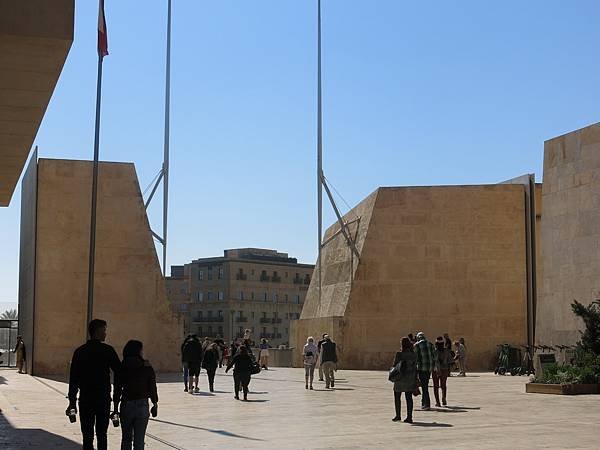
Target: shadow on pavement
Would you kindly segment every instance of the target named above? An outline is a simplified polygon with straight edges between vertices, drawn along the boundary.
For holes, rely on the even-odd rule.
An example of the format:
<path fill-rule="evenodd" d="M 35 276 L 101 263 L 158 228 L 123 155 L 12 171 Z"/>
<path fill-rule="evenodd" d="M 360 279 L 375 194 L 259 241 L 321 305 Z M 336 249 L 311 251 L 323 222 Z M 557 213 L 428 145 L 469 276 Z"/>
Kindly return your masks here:
<path fill-rule="evenodd" d="M 433 422 L 422 422 L 414 421 L 411 425 L 415 426 L 424 427 L 439 427 L 443 428 L 452 427 L 454 426 L 452 424 Z"/>
<path fill-rule="evenodd" d="M 443 408 L 453 410 L 479 410 L 482 408 L 480 407 L 476 407 L 458 406 L 446 406 Z"/>
<path fill-rule="evenodd" d="M 22 429 L 14 428 L 0 411 L 0 448 L 13 448 L 17 449 L 22 448 L 33 449 L 37 448 L 42 449 L 54 448 L 69 449 L 81 449 L 81 445 L 75 442 L 60 436 L 41 429 L 30 429 L 26 428 Z"/>
<path fill-rule="evenodd" d="M 454 408 L 438 407 L 432 407 L 430 411 L 448 413 L 462 413 L 469 412 L 465 409 Z"/>
<path fill-rule="evenodd" d="M 262 439 L 254 438 L 236 434 L 227 431 L 194 426 L 173 422 L 152 418 L 150 418 L 150 421 L 171 425 L 187 428 L 210 432 L 213 433 L 225 436 L 256 441 L 263 441 Z"/>
<path fill-rule="evenodd" d="M 247 402 L 252 403 L 256 402 L 260 403 L 264 402 L 268 402 L 270 400 L 264 399 L 249 399 L 244 402 Z"/>

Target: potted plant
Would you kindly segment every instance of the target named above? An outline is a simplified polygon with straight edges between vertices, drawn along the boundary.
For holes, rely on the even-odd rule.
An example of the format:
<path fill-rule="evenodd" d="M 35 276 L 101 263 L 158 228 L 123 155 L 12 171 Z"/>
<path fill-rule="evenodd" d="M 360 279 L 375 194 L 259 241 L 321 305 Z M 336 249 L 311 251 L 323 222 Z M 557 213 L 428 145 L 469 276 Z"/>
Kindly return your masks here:
<path fill-rule="evenodd" d="M 571 305 L 573 313 L 584 321 L 585 327 L 577 346 L 572 364 L 555 364 L 545 367 L 542 373 L 535 376 L 532 381 L 526 385 L 526 393 L 544 393 L 573 395 L 578 394 L 600 394 L 600 300 L 596 300 L 587 306 L 582 304 L 575 300 Z"/>

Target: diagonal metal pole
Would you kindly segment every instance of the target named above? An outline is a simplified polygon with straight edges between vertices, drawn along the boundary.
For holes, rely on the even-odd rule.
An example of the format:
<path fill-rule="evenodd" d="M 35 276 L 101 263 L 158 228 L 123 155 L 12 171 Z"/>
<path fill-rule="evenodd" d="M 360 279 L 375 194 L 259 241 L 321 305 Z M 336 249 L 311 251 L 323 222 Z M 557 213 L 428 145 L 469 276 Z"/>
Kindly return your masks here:
<path fill-rule="evenodd" d="M 351 249 L 352 253 L 360 260 L 360 255 L 350 234 L 346 224 L 343 219 L 330 190 L 326 182 L 322 182 L 325 189 L 335 213 L 342 233 Z"/>
<path fill-rule="evenodd" d="M 92 178 L 91 209 L 90 238 L 89 260 L 88 281 L 87 318 L 87 324 L 92 320 L 93 312 L 94 284 L 94 267 L 95 259 L 96 227 L 97 198 L 98 180 L 99 150 L 100 115 L 101 109 L 102 68 L 103 57 L 99 54 L 98 59 L 97 90 L 95 127 L 94 150 L 94 154 Z"/>
<path fill-rule="evenodd" d="M 322 166 L 322 93 L 321 70 L 321 0 L 318 0 L 318 61 L 317 68 L 318 72 L 317 89 L 317 177 L 317 190 L 318 212 L 318 292 L 319 304 L 321 304 L 322 278 L 322 189 L 323 185 Z"/>
<path fill-rule="evenodd" d="M 171 44 L 172 0 L 168 0 L 167 40 L 166 59 L 165 94 L 165 114 L 164 137 L 163 188 L 163 256 L 162 260 L 163 274 L 166 278 L 167 270 L 167 241 L 168 209 L 169 173 L 169 154 L 170 132 L 170 82 L 171 60 Z"/>

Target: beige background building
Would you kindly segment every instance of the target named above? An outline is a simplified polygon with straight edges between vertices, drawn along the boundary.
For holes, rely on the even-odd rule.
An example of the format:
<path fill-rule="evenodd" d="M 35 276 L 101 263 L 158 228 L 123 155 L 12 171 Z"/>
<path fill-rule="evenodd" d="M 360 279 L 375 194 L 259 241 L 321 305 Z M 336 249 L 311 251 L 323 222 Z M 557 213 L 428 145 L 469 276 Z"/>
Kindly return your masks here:
<path fill-rule="evenodd" d="M 172 266 L 171 277 L 167 277 L 167 287 L 174 310 L 178 309 L 186 319 L 186 330 L 201 336 L 215 337 L 219 335 L 227 340 L 243 336 L 245 329 L 252 329 L 255 342 L 263 337 L 269 340 L 272 346 L 285 345 L 289 344 L 289 329 L 291 320 L 299 319 L 313 271 L 313 265 L 298 263 L 295 258 L 290 258 L 288 254 L 266 249 L 245 248 L 241 249 L 224 250 L 224 257 L 205 258 L 199 259 L 183 266 Z M 186 294 L 188 302 L 183 301 Z"/>
<path fill-rule="evenodd" d="M 19 303 L 20 325 L 28 350 L 28 373 L 67 375 L 73 350 L 87 340 L 86 327 L 92 162 L 40 159 L 38 164 L 34 156 L 23 180 Z M 145 355 L 158 371 L 173 371 L 180 366 L 179 347 L 183 334 L 182 322 L 169 309 L 164 282 L 158 261 L 134 166 L 126 163 L 101 163 L 99 169 L 94 304 L 93 317 L 108 320 L 108 342 L 120 353 L 128 339 L 140 339 L 144 344 Z"/>
<path fill-rule="evenodd" d="M 552 345 L 567 345 L 575 343 L 580 337 L 579 332 L 583 327 L 583 322 L 572 313 L 570 305 L 574 299 L 586 304 L 600 297 L 600 123 L 546 141 L 544 147 L 544 165 L 543 194 L 544 212 L 541 225 L 541 249 L 543 261 L 542 278 L 538 303 L 536 340 L 539 344 Z"/>
<path fill-rule="evenodd" d="M 424 330 L 431 340 L 447 331 L 453 339 L 464 336 L 469 354 L 469 369 L 490 369 L 497 358 L 497 343 L 527 343 L 527 279 L 525 186 L 518 184 L 495 185 L 379 188 L 345 216 L 356 239 L 361 261 L 353 259 L 342 235 L 333 236 L 340 229 L 337 224 L 326 230 L 323 256 L 322 293 L 319 301 L 317 268 L 312 280 L 300 321 L 294 322 L 292 344 L 300 349 L 308 335 L 318 336 L 328 331 L 340 347 L 342 368 L 388 369 L 402 336 Z M 301 363 L 297 351 L 294 363 Z"/>

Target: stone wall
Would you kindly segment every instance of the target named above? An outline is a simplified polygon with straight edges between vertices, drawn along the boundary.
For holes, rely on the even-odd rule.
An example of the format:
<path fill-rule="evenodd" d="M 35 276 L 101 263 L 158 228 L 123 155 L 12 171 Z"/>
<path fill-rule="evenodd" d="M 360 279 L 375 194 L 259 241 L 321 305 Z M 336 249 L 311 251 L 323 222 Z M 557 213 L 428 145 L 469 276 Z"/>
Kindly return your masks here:
<path fill-rule="evenodd" d="M 179 367 L 179 345 L 183 334 L 182 325 L 170 310 L 166 297 L 166 292 L 134 166 L 122 163 L 101 163 L 99 168 L 94 303 L 93 317 L 108 320 L 108 342 L 120 353 L 128 339 L 138 339 L 144 342 L 146 356 L 158 371 L 171 371 Z M 40 159 L 38 166 L 37 233 L 35 277 L 34 350 L 33 371 L 38 375 L 67 373 L 73 349 L 86 340 L 86 320 L 92 163 L 84 161 L 73 161 Z"/>
<path fill-rule="evenodd" d="M 317 268 L 314 274 L 300 322 L 295 327 L 295 347 L 300 348 L 308 332 L 317 335 L 329 331 L 327 319 L 336 320 L 338 331 L 335 337 L 344 355 L 341 364 L 344 368 L 377 369 L 388 368 L 402 337 L 411 332 L 423 331 L 432 339 L 447 332 L 454 338 L 464 337 L 469 351 L 469 365 L 471 369 L 487 369 L 492 367 L 496 356 L 496 345 L 505 342 L 520 344 L 527 342 L 526 299 L 525 214 L 524 187 L 520 185 L 486 185 L 401 188 L 380 188 L 346 215 L 348 221 L 360 216 L 357 233 L 360 260 L 350 278 L 350 253 L 340 234 L 327 244 L 323 253 L 323 295 L 319 305 Z M 335 225 L 326 232 L 325 241 L 337 231 Z"/>
<path fill-rule="evenodd" d="M 600 123 L 546 141 L 544 147 L 544 172 L 542 194 L 544 209 L 541 222 L 541 247 L 543 262 L 541 286 L 537 311 L 536 341 L 540 344 L 551 345 L 574 344 L 579 338 L 579 330 L 583 328 L 583 322 L 571 313 L 570 305 L 574 299 L 586 304 L 600 297 Z"/>

